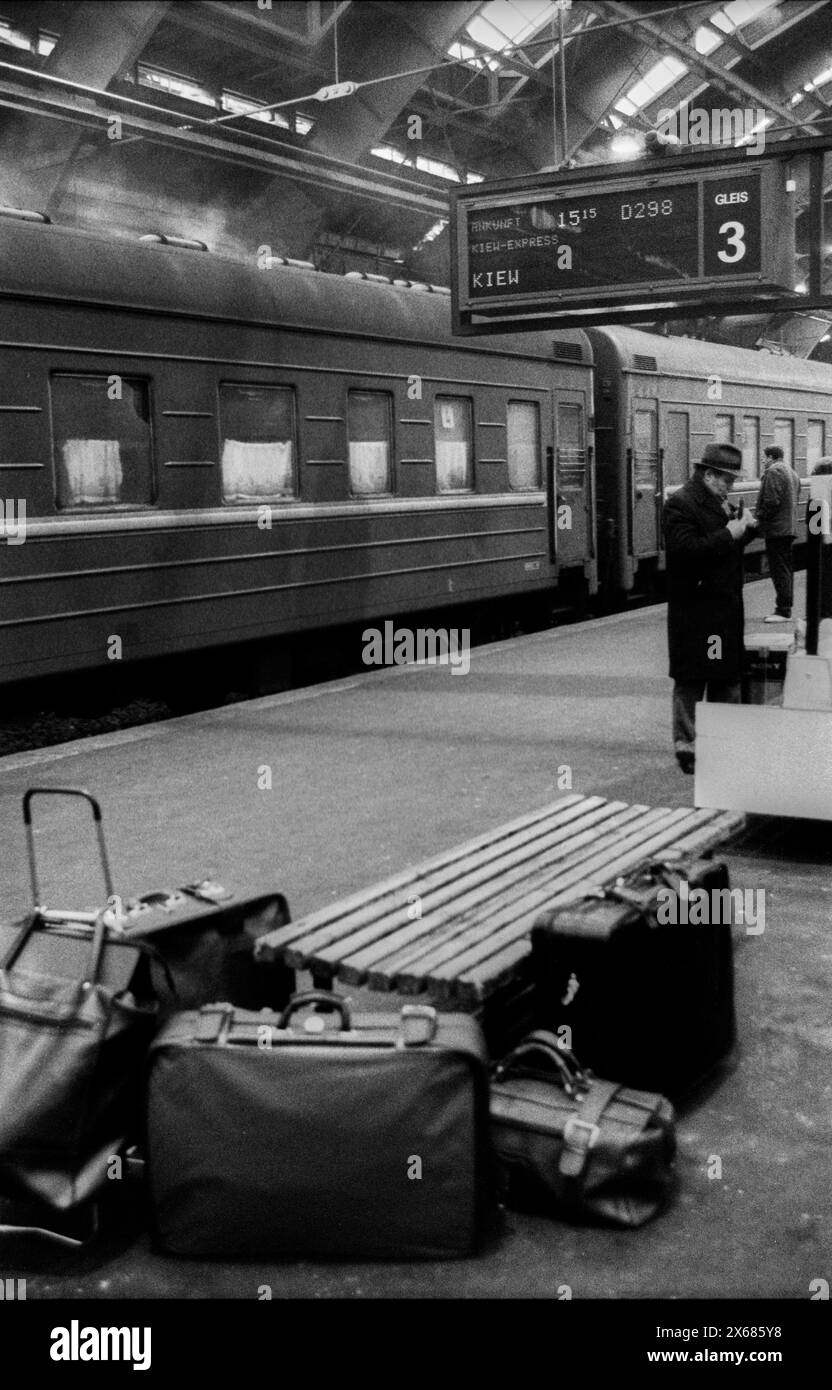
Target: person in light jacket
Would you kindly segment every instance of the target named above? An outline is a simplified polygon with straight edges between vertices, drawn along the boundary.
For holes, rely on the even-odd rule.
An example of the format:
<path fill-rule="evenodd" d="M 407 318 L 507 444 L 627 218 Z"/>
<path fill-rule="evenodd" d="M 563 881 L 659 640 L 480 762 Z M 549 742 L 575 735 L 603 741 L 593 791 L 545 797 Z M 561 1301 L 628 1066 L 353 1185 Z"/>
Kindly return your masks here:
<path fill-rule="evenodd" d="M 797 530 L 800 478 L 783 458 L 783 450 L 778 446 L 770 446 L 764 450 L 764 469 L 755 510 L 756 517 L 765 541 L 770 573 L 775 588 L 776 602 L 775 612 L 764 619 L 765 623 L 780 623 L 790 620 L 792 612 L 794 576 L 793 547 Z"/>
<path fill-rule="evenodd" d="M 742 455 L 732 444 L 709 444 L 689 481 L 666 499 L 663 516 L 667 568 L 669 672 L 673 680 L 673 738 L 677 760 L 684 773 L 695 771 L 695 706 L 698 701 L 740 702 L 741 679 L 744 651 L 743 548 L 755 535 L 756 523 L 751 512 L 739 517 L 727 499 L 736 478 L 741 476 Z"/>

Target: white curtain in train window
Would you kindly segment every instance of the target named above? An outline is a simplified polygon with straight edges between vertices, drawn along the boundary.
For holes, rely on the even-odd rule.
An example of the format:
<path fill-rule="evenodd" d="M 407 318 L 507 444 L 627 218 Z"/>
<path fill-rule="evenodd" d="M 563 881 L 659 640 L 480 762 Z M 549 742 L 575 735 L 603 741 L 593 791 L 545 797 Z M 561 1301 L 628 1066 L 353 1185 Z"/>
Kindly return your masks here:
<path fill-rule="evenodd" d="M 123 477 L 119 441 L 109 439 L 71 439 L 64 440 L 61 446 L 61 458 L 63 473 L 59 492 L 63 506 L 93 505 L 119 502 Z"/>
<path fill-rule="evenodd" d="M 437 487 L 438 492 L 470 490 L 472 486 L 471 403 L 465 398 L 437 397 L 435 403 L 435 440 Z"/>
<path fill-rule="evenodd" d="M 389 492 L 389 446 L 387 441 L 349 441 L 349 465 L 352 492 L 361 495 Z"/>
<path fill-rule="evenodd" d="M 349 471 L 351 492 L 363 496 L 391 492 L 390 468 L 390 450 L 392 402 L 388 392 L 350 391 L 348 402 Z"/>
<path fill-rule="evenodd" d="M 225 500 L 239 501 L 279 495 L 291 495 L 293 488 L 293 453 L 291 441 L 253 442 L 225 439 L 221 463 Z"/>
<path fill-rule="evenodd" d="M 539 409 L 535 402 L 509 402 L 507 409 L 507 451 L 509 486 L 517 490 L 529 490 L 540 487 L 539 444 Z"/>

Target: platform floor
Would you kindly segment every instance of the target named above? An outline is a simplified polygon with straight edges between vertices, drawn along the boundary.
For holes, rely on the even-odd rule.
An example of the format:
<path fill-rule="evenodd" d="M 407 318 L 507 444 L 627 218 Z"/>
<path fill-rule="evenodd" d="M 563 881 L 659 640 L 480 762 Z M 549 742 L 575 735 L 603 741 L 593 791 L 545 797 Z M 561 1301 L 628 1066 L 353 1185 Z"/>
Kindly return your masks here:
<path fill-rule="evenodd" d="M 30 784 L 87 786 L 102 800 L 117 889 L 127 895 L 208 875 L 249 890 L 281 888 L 298 916 L 556 798 L 568 783 L 576 791 L 665 806 L 692 805 L 693 780 L 677 770 L 670 742 L 670 683 L 666 676 L 665 609 L 660 606 L 518 639 L 472 652 L 470 673 L 456 676 L 448 667 L 394 668 L 198 715 L 0 760 L 0 901 L 5 918 L 27 906 L 27 876 L 19 797 Z M 402 1265 L 282 1263 L 225 1264 L 167 1259 L 151 1251 L 147 1240 L 86 1254 L 0 1234 L 0 1270 L 29 1277 L 29 1297 L 257 1297 L 258 1286 L 269 1283 L 275 1296 L 555 1297 L 565 1283 L 576 1297 L 808 1297 L 811 1280 L 830 1277 L 832 1234 L 829 1148 L 832 1119 L 832 938 L 830 934 L 832 836 L 826 823 L 753 821 L 729 856 L 734 886 L 766 890 L 765 931 L 738 939 L 737 996 L 741 1049 L 733 1068 L 680 1119 L 679 1199 L 669 1213 L 640 1232 L 608 1232 L 507 1213 L 504 1237 L 478 1259 L 442 1264 Z M 92 837 L 82 836 L 78 815 L 47 802 L 38 836 L 49 905 L 93 905 L 98 894 Z M 772 586 L 766 579 L 745 591 L 749 626 L 772 608 Z M 272 790 L 258 788 L 269 768 Z"/>

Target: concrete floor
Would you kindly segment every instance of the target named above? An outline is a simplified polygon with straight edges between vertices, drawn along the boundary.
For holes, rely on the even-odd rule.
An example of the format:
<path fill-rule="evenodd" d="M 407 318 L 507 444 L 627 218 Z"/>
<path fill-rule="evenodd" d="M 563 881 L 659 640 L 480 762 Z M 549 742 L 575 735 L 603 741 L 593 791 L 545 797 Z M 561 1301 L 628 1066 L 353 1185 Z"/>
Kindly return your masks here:
<path fill-rule="evenodd" d="M 297 916 L 557 797 L 559 768 L 571 767 L 573 790 L 659 805 L 691 805 L 693 781 L 679 772 L 671 754 L 663 608 L 653 608 L 478 649 L 464 678 L 438 667 L 382 670 L 337 683 L 0 760 L 0 892 L 4 916 L 13 917 L 27 905 L 27 874 L 19 796 L 31 784 L 88 786 L 102 801 L 117 889 L 126 895 L 210 875 L 248 890 L 282 888 Z M 639 1232 L 609 1232 L 507 1213 L 503 1235 L 475 1260 L 421 1265 L 223 1264 L 169 1259 L 153 1253 L 145 1236 L 84 1254 L 28 1238 L 0 1234 L 0 1266 L 6 1276 L 27 1274 L 30 1297 L 254 1297 L 264 1283 L 278 1296 L 555 1297 L 565 1283 L 576 1297 L 808 1297 L 811 1280 L 831 1277 L 830 1126 L 832 1122 L 832 948 L 829 935 L 832 843 L 828 825 L 757 819 L 728 856 L 734 885 L 766 889 L 766 932 L 737 940 L 737 999 L 741 1046 L 732 1068 L 680 1118 L 679 1196 L 669 1213 Z M 75 814 L 50 801 L 42 815 L 38 837 L 48 903 L 95 904 L 94 847 Z M 746 589 L 746 613 L 757 619 L 772 608 L 771 584 L 764 580 Z M 265 764 L 272 770 L 272 790 L 257 789 Z"/>

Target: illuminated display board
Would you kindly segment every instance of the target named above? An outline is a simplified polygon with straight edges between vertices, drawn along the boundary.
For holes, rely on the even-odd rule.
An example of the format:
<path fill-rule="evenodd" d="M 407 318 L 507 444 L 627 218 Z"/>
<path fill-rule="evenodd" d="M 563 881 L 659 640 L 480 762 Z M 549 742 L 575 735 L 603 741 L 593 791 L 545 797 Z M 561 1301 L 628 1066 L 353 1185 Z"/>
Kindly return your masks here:
<path fill-rule="evenodd" d="M 794 211 L 782 164 L 750 165 L 642 176 L 637 184 L 622 177 L 600 181 L 491 194 L 481 186 L 456 192 L 454 210 L 457 259 L 454 308 L 463 313 L 493 314 L 551 310 L 648 300 L 650 295 L 686 299 L 709 289 L 741 289 L 748 294 L 794 289 Z"/>

